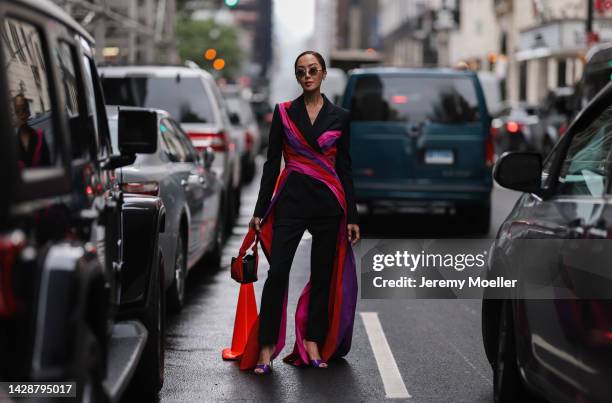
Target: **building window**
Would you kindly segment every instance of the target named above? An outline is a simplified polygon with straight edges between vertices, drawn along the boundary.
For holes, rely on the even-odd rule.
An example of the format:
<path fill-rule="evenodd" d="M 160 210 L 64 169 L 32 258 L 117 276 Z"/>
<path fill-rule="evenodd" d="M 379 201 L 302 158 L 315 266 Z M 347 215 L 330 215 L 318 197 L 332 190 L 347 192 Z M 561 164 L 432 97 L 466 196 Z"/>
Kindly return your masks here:
<path fill-rule="evenodd" d="M 567 63 L 566 59 L 560 59 L 562 60 L 558 60 L 557 77 L 557 86 L 560 87 L 565 87 L 567 84 L 566 79 Z"/>

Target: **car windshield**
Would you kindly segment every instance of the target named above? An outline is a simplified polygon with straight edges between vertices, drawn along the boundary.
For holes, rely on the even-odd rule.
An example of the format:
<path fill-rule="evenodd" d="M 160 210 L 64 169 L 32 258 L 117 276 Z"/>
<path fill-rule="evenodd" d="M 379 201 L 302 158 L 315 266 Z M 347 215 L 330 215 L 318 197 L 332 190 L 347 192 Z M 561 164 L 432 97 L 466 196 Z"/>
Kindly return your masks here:
<path fill-rule="evenodd" d="M 393 121 L 430 122 L 450 124 L 480 121 L 479 104 L 474 85 L 474 81 L 468 77 L 399 76 L 369 74 L 360 76 L 356 79 L 351 101 L 351 113 L 353 121 Z"/>
<path fill-rule="evenodd" d="M 162 109 L 167 111 L 178 121 L 182 123 L 214 123 L 215 121 L 212 105 L 208 95 L 200 78 L 196 77 L 182 77 L 178 75 L 174 77 L 148 77 L 144 76 L 134 77 L 108 77 L 103 79 L 103 88 L 107 104 L 145 107 Z"/>

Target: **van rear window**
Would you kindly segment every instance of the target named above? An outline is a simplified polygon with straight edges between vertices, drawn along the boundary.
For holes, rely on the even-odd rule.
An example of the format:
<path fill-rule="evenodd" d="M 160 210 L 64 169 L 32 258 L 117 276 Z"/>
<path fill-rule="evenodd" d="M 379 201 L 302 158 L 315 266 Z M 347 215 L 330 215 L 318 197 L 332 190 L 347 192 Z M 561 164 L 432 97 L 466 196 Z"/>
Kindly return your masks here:
<path fill-rule="evenodd" d="M 357 77 L 354 87 L 350 107 L 353 121 L 391 121 L 455 123 L 480 121 L 479 106 L 473 79 L 467 77 L 397 76 L 369 74 Z"/>
<path fill-rule="evenodd" d="M 200 78 L 196 77 L 182 77 L 178 75 L 176 77 L 132 76 L 118 78 L 112 77 L 103 78 L 103 88 L 107 105 L 121 105 L 156 108 L 166 110 L 176 120 L 182 123 L 215 123 L 214 115 L 210 100 Z"/>

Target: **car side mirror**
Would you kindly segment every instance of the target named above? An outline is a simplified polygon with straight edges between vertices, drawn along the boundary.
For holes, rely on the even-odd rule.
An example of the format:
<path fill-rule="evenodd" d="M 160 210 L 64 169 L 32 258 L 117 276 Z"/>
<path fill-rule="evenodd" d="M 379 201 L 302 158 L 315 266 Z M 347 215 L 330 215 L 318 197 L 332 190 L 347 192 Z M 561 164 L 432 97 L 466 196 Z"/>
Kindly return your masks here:
<path fill-rule="evenodd" d="M 201 158 L 202 158 L 205 169 L 210 169 L 215 158 L 214 150 L 210 146 L 205 148 L 201 151 Z"/>
<path fill-rule="evenodd" d="M 155 112 L 138 108 L 120 107 L 118 117 L 118 142 L 119 150 L 122 155 L 142 153 L 151 154 L 157 152 L 157 137 L 158 133 L 157 116 Z"/>
<path fill-rule="evenodd" d="M 541 181 L 542 179 L 542 161 L 540 153 L 528 152 L 506 152 L 495 163 L 493 171 L 493 176 L 496 182 L 501 186 L 506 188 L 523 192 L 533 193 L 539 195 L 542 193 Z"/>
<path fill-rule="evenodd" d="M 234 112 L 230 112 L 232 113 L 229 113 L 229 118 L 232 125 L 239 125 L 241 122 L 240 118 L 238 114 Z"/>

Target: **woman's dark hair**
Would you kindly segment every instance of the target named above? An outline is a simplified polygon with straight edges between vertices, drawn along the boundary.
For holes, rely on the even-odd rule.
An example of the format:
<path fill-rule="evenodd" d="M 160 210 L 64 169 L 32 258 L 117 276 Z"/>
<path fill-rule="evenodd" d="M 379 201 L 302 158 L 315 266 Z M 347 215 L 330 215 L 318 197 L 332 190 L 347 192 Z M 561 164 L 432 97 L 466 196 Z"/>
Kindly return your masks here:
<path fill-rule="evenodd" d="M 326 71 L 326 65 L 325 61 L 323 57 L 320 53 L 311 50 L 307 50 L 298 55 L 295 61 L 294 66 L 294 70 L 296 70 L 298 61 L 301 57 L 308 54 L 312 55 L 316 57 L 321 67 L 324 72 Z"/>

